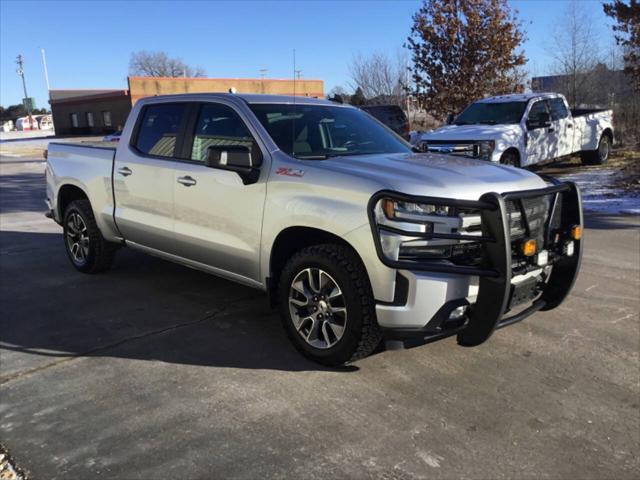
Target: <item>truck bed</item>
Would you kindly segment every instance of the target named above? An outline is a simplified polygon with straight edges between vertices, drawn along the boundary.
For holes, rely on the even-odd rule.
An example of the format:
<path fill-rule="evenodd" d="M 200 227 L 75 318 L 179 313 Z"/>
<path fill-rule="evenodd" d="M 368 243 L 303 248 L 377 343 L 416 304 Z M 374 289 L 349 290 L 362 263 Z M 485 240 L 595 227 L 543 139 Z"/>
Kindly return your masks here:
<path fill-rule="evenodd" d="M 607 109 L 570 109 L 571 113 L 574 118 L 580 116 L 584 116 L 596 113 L 602 113 L 610 111 Z"/>
<path fill-rule="evenodd" d="M 95 217 L 100 229 L 110 236 L 118 236 L 113 219 L 114 205 L 113 184 L 112 179 L 116 146 L 108 142 L 67 143 L 51 142 L 48 148 L 46 176 L 47 176 L 47 198 L 51 205 L 58 205 L 56 194 L 59 185 L 65 185 L 80 189 L 91 199 Z M 59 223 L 62 219 L 63 212 L 53 211 L 54 217 Z"/>

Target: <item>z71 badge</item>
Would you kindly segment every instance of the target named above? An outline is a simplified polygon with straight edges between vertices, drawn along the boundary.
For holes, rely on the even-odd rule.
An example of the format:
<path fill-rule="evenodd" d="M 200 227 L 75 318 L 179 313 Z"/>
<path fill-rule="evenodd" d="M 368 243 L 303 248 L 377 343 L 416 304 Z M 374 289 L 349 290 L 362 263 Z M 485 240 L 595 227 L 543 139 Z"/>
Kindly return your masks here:
<path fill-rule="evenodd" d="M 288 176 L 295 177 L 303 177 L 305 172 L 302 170 L 298 169 L 294 169 L 283 167 L 281 167 L 276 169 L 275 173 L 278 175 Z"/>

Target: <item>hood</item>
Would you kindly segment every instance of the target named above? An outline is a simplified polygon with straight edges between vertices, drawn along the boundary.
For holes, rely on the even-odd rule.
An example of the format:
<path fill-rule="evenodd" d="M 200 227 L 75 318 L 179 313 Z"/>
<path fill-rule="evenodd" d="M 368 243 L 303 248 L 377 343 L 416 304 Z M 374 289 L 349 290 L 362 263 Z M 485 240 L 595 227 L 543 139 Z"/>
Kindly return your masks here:
<path fill-rule="evenodd" d="M 484 161 L 446 155 L 427 153 L 403 153 L 337 157 L 318 161 L 317 168 L 371 180 L 382 189 L 388 189 L 412 195 L 431 196 L 476 200 L 483 194 L 489 192 L 501 193 L 511 191 L 543 188 L 548 186 L 539 176 L 526 170 Z"/>
<path fill-rule="evenodd" d="M 420 137 L 421 140 L 494 140 L 501 136 L 517 135 L 521 129 L 520 125 L 514 124 L 488 125 L 482 124 L 477 124 L 473 125 L 446 125 L 431 131 L 422 133 Z"/>

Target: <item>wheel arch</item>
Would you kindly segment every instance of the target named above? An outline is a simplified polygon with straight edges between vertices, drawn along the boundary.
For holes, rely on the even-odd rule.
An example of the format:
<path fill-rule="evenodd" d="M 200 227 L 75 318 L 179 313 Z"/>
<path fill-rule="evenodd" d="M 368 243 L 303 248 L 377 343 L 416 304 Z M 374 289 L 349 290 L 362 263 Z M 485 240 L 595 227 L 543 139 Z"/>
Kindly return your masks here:
<path fill-rule="evenodd" d="M 66 207 L 73 201 L 81 199 L 87 199 L 90 203 L 89 197 L 85 191 L 81 188 L 76 185 L 72 184 L 64 184 L 59 188 L 57 196 L 57 206 L 59 217 L 62 221 Z"/>
<path fill-rule="evenodd" d="M 522 157 L 520 151 L 517 147 L 513 146 L 512 146 L 508 148 L 501 154 L 500 161 L 501 159 L 500 163 L 503 163 L 502 159 L 505 155 L 509 153 L 513 153 L 516 157 L 516 158 L 518 165 L 516 166 L 521 167 L 522 165 Z"/>
<path fill-rule="evenodd" d="M 352 250 L 363 265 L 363 260 L 353 245 L 341 237 L 328 231 L 312 227 L 304 226 L 290 226 L 279 232 L 274 241 L 270 250 L 269 267 L 269 276 L 266 283 L 271 305 L 275 305 L 277 287 L 280 275 L 288 259 L 296 252 L 302 249 L 313 245 L 328 244 L 336 244 L 344 246 Z"/>
<path fill-rule="evenodd" d="M 607 128 L 606 127 L 602 133 L 602 136 L 607 136 L 612 144 L 614 139 L 613 132 L 612 128 L 608 127 Z"/>

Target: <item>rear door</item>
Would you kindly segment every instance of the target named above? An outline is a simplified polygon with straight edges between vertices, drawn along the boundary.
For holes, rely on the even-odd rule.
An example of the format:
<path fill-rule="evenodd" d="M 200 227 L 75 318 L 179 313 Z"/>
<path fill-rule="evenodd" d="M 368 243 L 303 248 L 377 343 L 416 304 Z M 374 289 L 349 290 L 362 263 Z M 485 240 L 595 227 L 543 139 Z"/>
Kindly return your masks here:
<path fill-rule="evenodd" d="M 118 229 L 126 240 L 144 246 L 170 253 L 175 253 L 174 230 L 174 208 L 175 160 L 181 147 L 180 134 L 186 124 L 188 103 L 167 102 L 152 104 L 142 107 L 129 145 L 119 145 L 116 155 L 113 178 L 115 201 L 115 218 Z"/>
<path fill-rule="evenodd" d="M 557 139 L 557 148 L 556 157 L 559 157 L 571 154 L 574 150 L 574 124 L 573 120 L 570 116 L 569 111 L 563 98 L 556 97 L 548 100 L 549 109 L 552 122 L 552 126 L 555 130 L 555 134 Z"/>
<path fill-rule="evenodd" d="M 237 173 L 208 167 L 204 164 L 209 146 L 245 146 L 255 153 L 255 166 L 259 166 L 260 158 L 267 160 L 266 151 L 255 141 L 257 137 L 233 106 L 222 102 L 204 102 L 194 106 L 193 120 L 187 128 L 182 154 L 183 160 L 175 172 L 173 181 L 174 199 L 175 236 L 177 245 L 177 254 L 188 259 L 231 274 L 237 280 L 243 280 L 237 276 L 260 282 L 259 268 L 261 228 L 266 189 L 266 175 L 262 174 L 257 182 L 245 185 Z"/>

